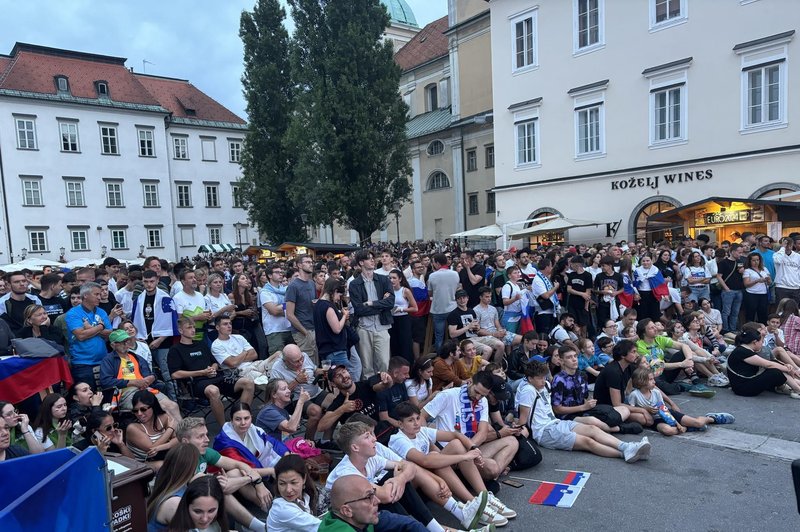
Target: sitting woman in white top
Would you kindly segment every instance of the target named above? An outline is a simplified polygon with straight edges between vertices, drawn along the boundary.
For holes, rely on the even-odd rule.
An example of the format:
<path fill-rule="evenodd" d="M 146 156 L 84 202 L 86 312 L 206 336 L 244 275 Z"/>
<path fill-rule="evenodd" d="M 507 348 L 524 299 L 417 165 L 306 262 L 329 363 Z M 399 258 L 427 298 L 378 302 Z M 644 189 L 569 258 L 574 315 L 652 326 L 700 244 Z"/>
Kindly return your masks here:
<path fill-rule="evenodd" d="M 519 411 L 519 422 L 528 426 L 534 439 L 541 447 L 569 451 L 576 450 L 587 451 L 600 456 L 624 459 L 628 463 L 632 463 L 649 457 L 651 446 L 646 436 L 639 442 L 623 442 L 594 425 L 583 424 L 568 420 L 560 420 L 554 415 L 551 404 L 550 391 L 546 381 L 548 366 L 543 362 L 530 362 L 525 369 L 526 381 L 521 384 L 516 393 L 516 401 Z"/>
<path fill-rule="evenodd" d="M 247 403 L 236 401 L 231 406 L 231 421 L 225 423 L 220 432 L 214 439 L 213 448 L 222 455 L 237 461 L 246 463 L 263 477 L 275 477 L 274 468 L 282 456 L 288 453 L 288 448 L 279 440 L 269 435 L 262 429 L 254 425 L 251 408 Z"/>
<path fill-rule="evenodd" d="M 420 409 L 433 399 L 438 392 L 433 392 L 433 383 L 432 379 L 433 373 L 433 364 L 434 358 L 428 357 L 421 357 L 415 361 L 410 372 L 410 378 L 404 382 L 409 400 Z"/>
<path fill-rule="evenodd" d="M 302 532 L 317 530 L 321 522 L 319 516 L 325 512 L 329 503 L 327 496 L 319 493 L 315 483 L 310 477 L 304 460 L 299 455 L 287 454 L 275 466 L 276 488 L 278 496 L 274 500 L 268 516 L 267 527 L 270 532 Z M 326 500 L 323 506 L 319 505 L 322 499 Z"/>

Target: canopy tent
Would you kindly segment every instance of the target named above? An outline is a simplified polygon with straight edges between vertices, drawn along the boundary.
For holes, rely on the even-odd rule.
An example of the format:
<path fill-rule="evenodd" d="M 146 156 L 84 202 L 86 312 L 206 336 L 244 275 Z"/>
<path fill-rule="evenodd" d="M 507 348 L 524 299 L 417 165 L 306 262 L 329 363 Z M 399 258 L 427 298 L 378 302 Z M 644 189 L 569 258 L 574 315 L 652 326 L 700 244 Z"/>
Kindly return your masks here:
<path fill-rule="evenodd" d="M 64 266 L 64 264 L 47 259 L 34 257 L 30 257 L 15 263 L 0 266 L 0 269 L 7 272 L 12 271 L 16 271 L 24 269 L 37 270 L 41 270 L 42 267 L 47 266 L 58 268 Z"/>
<path fill-rule="evenodd" d="M 496 224 L 486 226 L 453 234 L 449 235 L 454 238 L 475 237 L 499 237 L 503 235 L 503 229 Z"/>
<path fill-rule="evenodd" d="M 64 264 L 59 265 L 70 269 L 81 268 L 89 266 L 98 266 L 103 264 L 104 258 L 79 258 Z M 135 259 L 117 259 L 119 262 L 128 266 L 135 264 L 141 265 L 144 259 L 140 258 Z"/>
<path fill-rule="evenodd" d="M 232 252 L 238 249 L 238 248 L 230 244 L 204 244 L 199 247 L 198 250 L 199 253 L 211 253 Z"/>
<path fill-rule="evenodd" d="M 544 233 L 567 230 L 571 228 L 603 225 L 607 222 L 574 219 L 568 218 L 556 218 L 543 223 L 520 230 L 511 234 L 510 237 L 518 237 L 531 236 Z"/>

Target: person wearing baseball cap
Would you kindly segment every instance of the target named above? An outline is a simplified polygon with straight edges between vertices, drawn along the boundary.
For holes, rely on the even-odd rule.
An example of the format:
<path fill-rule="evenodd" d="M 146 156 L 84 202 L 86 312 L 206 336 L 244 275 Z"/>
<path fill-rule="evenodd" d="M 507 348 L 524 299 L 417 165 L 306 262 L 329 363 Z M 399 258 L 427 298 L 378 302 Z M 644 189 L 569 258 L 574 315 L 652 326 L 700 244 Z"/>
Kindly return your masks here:
<path fill-rule="evenodd" d="M 377 396 L 377 392 L 387 389 L 393 385 L 393 381 L 390 375 L 385 372 L 378 373 L 366 380 L 354 382 L 346 366 L 342 365 L 334 365 L 328 371 L 328 381 L 338 389 L 339 393 L 329 406 L 327 410 L 320 420 L 317 428 L 318 432 L 324 432 L 340 423 L 345 423 L 353 413 L 358 412 L 366 415 L 379 422 Z"/>
<path fill-rule="evenodd" d="M 127 332 L 121 329 L 115 329 L 108 337 L 113 350 L 100 363 L 100 383 L 105 393 L 114 394 L 119 409 L 123 411 L 132 409 L 132 398 L 136 391 L 147 389 L 155 395 L 163 409 L 177 421 L 181 419 L 180 411 L 178 405 L 167 397 L 164 393 L 160 393 L 159 387 L 148 363 L 130 350 L 135 339 L 129 336 Z"/>

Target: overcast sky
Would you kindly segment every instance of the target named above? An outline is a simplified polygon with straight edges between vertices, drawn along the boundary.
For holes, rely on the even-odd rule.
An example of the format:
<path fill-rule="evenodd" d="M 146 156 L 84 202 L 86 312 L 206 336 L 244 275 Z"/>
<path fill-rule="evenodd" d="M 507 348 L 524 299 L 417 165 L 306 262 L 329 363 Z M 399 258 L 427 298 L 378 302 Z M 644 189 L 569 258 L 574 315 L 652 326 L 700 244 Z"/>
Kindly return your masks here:
<path fill-rule="evenodd" d="M 53 47 L 128 58 L 127 65 L 136 71 L 191 80 L 193 84 L 240 116 L 245 117 L 245 103 L 241 91 L 242 59 L 242 45 L 238 35 L 240 13 L 254 6 L 255 0 L 190 1 L 186 0 L 95 1 L 81 0 L 29 2 L 0 0 L 0 53 L 9 54 L 16 41 Z M 420 27 L 447 14 L 447 0 L 406 0 L 414 12 Z M 151 63 L 143 66 L 143 59 Z"/>

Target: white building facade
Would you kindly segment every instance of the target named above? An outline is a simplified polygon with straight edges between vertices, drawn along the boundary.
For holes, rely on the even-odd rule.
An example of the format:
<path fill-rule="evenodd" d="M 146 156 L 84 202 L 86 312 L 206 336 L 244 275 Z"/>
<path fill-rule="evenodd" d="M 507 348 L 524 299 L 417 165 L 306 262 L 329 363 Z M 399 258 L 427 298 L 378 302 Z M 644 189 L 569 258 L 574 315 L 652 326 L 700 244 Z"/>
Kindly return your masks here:
<path fill-rule="evenodd" d="M 109 256 L 128 258 L 155 255 L 170 259 L 196 255 L 198 246 L 209 243 L 238 243 L 245 246 L 251 242 L 245 211 L 235 208 L 235 184 L 241 174 L 238 160 L 246 126 L 242 120 L 185 81 L 135 74 L 124 66 L 125 59 L 18 44 L 9 56 L 0 56 L 0 175 L 2 182 L 0 263 L 11 263 L 26 256 L 68 260 Z"/>
<path fill-rule="evenodd" d="M 495 189 L 499 224 L 553 215 L 602 222 L 599 226 L 572 229 L 560 237 L 571 242 L 619 241 L 623 239 L 658 240 L 692 229 L 648 223 L 649 216 L 717 196 L 747 199 L 774 197 L 787 201 L 797 200 L 800 183 L 800 109 L 791 95 L 797 93 L 800 76 L 800 44 L 795 33 L 800 23 L 800 4 L 767 0 L 719 2 L 684 0 L 612 1 L 608 0 L 508 0 L 490 3 L 491 19 L 495 153 Z M 729 227 L 714 227 L 718 239 L 729 237 Z M 797 230 L 798 221 L 786 220 L 781 231 Z"/>

